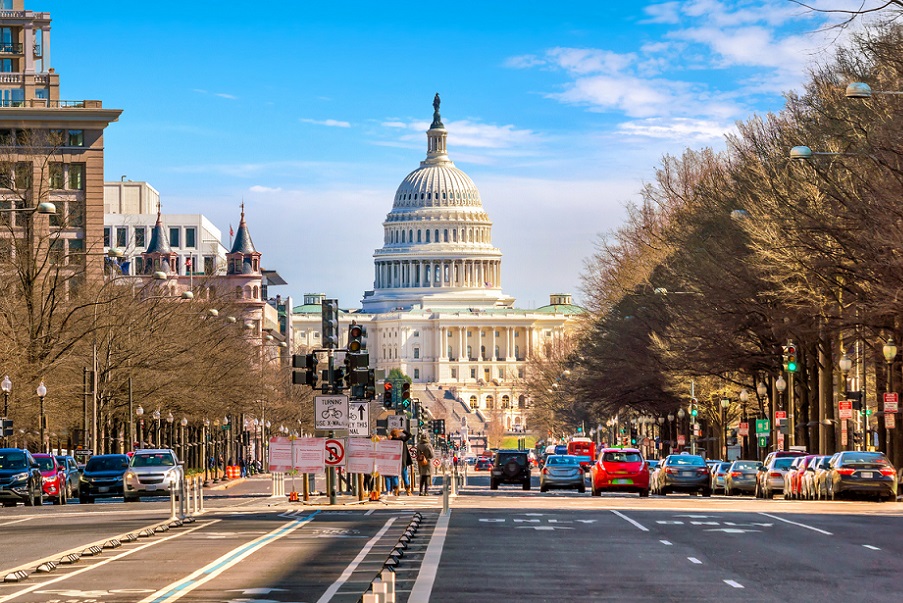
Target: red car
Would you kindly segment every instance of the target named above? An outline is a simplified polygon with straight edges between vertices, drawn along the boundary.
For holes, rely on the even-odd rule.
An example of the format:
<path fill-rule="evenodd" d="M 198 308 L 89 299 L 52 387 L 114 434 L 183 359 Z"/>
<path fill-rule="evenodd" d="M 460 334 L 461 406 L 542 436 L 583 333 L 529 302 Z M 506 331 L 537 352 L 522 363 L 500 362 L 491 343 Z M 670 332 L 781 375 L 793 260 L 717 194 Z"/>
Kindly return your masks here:
<path fill-rule="evenodd" d="M 492 459 L 485 457 L 481 457 L 476 460 L 474 467 L 474 471 L 487 471 L 491 470 L 492 466 Z"/>
<path fill-rule="evenodd" d="M 66 480 L 65 469 L 61 466 L 53 455 L 42 453 L 37 453 L 33 455 L 39 466 L 43 479 L 43 489 L 44 495 L 52 500 L 54 504 L 61 505 L 66 504 L 67 500 L 66 495 Z"/>
<path fill-rule="evenodd" d="M 604 491 L 638 492 L 641 497 L 649 497 L 649 471 L 641 452 L 637 449 L 629 448 L 606 448 L 601 451 L 597 462 L 593 464 L 590 471 L 593 496 L 599 496 Z"/>

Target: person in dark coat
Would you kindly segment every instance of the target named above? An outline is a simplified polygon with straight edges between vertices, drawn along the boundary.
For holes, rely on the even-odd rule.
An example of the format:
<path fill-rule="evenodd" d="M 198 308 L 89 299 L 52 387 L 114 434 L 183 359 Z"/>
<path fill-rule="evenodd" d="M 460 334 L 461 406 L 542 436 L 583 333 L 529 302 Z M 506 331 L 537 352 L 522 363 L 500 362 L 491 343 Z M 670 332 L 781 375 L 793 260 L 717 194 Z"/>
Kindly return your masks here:
<path fill-rule="evenodd" d="M 425 434 L 420 436 L 420 441 L 417 446 L 417 452 L 420 481 L 420 496 L 428 495 L 431 482 L 432 460 L 434 457 L 434 452 Z"/>
<path fill-rule="evenodd" d="M 411 476 L 411 467 L 414 463 L 407 444 L 412 434 L 406 430 L 393 429 L 390 438 L 394 440 L 398 440 L 402 441 L 401 475 L 403 490 L 408 495 L 412 495 Z"/>

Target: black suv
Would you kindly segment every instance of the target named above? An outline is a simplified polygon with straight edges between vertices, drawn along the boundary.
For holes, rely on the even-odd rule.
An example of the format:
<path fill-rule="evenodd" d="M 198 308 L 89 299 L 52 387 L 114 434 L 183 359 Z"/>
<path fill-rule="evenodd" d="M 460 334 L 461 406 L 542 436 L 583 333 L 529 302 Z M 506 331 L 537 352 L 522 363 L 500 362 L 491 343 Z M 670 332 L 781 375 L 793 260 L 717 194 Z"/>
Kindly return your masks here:
<path fill-rule="evenodd" d="M 524 490 L 530 490 L 531 484 L 531 468 L 527 451 L 515 450 L 498 450 L 495 454 L 493 464 L 491 469 L 490 488 L 495 491 L 500 483 L 509 484 L 522 484 Z"/>
<path fill-rule="evenodd" d="M 43 504 L 43 479 L 41 471 L 34 457 L 27 450 L 14 448 L 0 448 L 0 502 L 5 506 L 15 506 L 18 502 L 22 502 L 27 506 L 39 506 Z"/>

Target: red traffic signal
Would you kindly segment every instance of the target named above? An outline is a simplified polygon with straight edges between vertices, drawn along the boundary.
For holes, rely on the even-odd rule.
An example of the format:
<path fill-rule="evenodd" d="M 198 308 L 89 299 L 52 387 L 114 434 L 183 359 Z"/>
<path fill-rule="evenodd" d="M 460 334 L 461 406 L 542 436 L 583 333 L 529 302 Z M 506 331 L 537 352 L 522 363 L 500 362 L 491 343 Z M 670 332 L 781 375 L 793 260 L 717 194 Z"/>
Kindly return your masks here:
<path fill-rule="evenodd" d="M 384 388 L 386 392 L 391 392 L 393 388 L 391 382 L 385 382 L 384 384 Z"/>

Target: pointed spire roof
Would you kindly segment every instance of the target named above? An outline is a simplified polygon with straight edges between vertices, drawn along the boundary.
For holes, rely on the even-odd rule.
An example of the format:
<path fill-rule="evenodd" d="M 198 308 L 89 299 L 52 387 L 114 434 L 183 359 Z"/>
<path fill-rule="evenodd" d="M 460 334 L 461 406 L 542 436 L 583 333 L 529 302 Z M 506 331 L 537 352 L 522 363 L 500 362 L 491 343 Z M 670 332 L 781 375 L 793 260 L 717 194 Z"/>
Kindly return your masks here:
<path fill-rule="evenodd" d="M 244 204 L 242 201 L 241 208 L 241 217 L 239 225 L 235 235 L 234 242 L 230 254 L 250 254 L 257 253 L 253 243 L 245 220 Z"/>
<path fill-rule="evenodd" d="M 162 208 L 158 206 L 158 213 L 156 222 L 151 234 L 150 241 L 144 253 L 149 254 L 153 253 L 170 254 L 172 251 L 164 228 L 162 224 L 162 219 L 161 214 Z"/>

